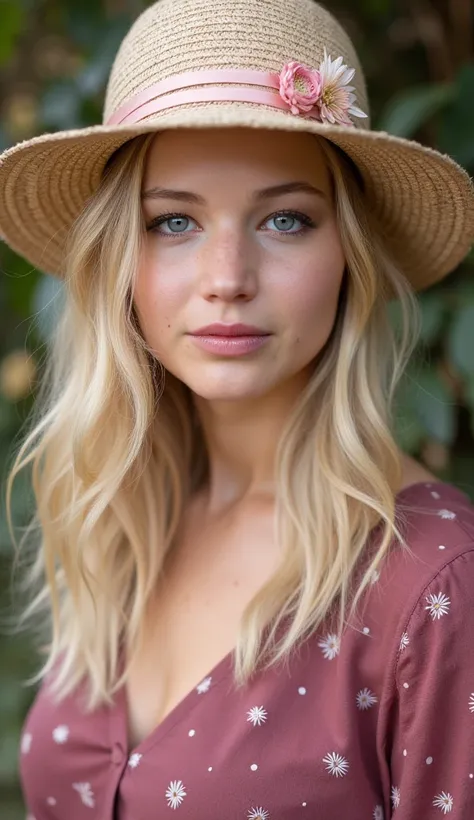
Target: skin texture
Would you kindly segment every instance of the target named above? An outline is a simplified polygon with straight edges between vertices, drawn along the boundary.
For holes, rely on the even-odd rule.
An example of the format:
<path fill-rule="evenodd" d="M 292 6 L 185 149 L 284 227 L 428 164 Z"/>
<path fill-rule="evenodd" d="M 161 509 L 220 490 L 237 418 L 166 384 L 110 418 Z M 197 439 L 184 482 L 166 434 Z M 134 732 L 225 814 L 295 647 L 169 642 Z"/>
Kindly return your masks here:
<path fill-rule="evenodd" d="M 147 156 L 142 192 L 157 186 L 189 191 L 204 197 L 206 205 L 175 200 L 143 198 L 143 212 L 146 224 L 169 211 L 183 214 L 182 220 L 171 219 L 146 233 L 133 300 L 144 337 L 163 366 L 191 388 L 210 452 L 211 478 L 207 493 L 206 508 L 218 512 L 272 483 L 275 443 L 298 394 L 307 382 L 316 356 L 323 348 L 334 325 L 345 266 L 333 201 L 330 177 L 318 141 L 310 134 L 260 131 L 251 129 L 181 130 L 158 133 Z M 253 324 L 272 334 L 266 344 L 257 351 L 235 358 L 226 358 L 198 349 L 188 333 L 212 322 Z M 322 191 L 319 197 L 306 192 L 283 193 L 261 202 L 252 202 L 252 194 L 262 188 L 293 181 L 305 181 Z M 298 211 L 310 218 L 315 227 L 306 229 L 296 213 L 285 218 L 274 216 L 281 209 Z"/>

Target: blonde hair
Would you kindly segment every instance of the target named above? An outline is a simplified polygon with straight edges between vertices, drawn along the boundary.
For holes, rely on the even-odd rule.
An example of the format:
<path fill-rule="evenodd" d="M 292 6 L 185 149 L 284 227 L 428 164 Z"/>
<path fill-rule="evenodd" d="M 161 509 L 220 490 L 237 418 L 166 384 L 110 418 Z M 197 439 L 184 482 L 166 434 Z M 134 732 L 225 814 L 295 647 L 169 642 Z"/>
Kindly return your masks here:
<path fill-rule="evenodd" d="M 12 539 L 11 496 L 14 477 L 31 462 L 35 511 L 20 544 L 25 551 L 25 571 L 17 590 L 27 596 L 18 622 L 38 638 L 38 651 L 47 659 L 28 684 L 45 679 L 62 657 L 51 690 L 58 701 L 70 694 L 85 677 L 89 684 L 86 709 L 113 702 L 113 693 L 126 682 L 128 665 L 120 675 L 119 647 L 125 642 L 130 649 L 129 663 L 140 644 L 147 601 L 157 584 L 165 556 L 171 549 L 189 497 L 207 478 L 207 454 L 199 428 L 193 422 L 190 388 L 163 370 L 140 333 L 131 296 L 144 230 L 140 193 L 145 157 L 154 134 L 140 135 L 121 147 L 109 161 L 100 186 L 72 228 L 65 269 L 65 302 L 24 439 L 19 447 L 6 483 L 8 522 Z M 333 178 L 337 214 L 347 266 L 336 319 L 329 339 L 317 358 L 313 375 L 281 437 L 276 458 L 275 537 L 284 548 L 281 566 L 244 610 L 235 656 L 235 684 L 242 686 L 265 657 L 267 667 L 289 658 L 291 650 L 336 614 L 339 637 L 395 539 L 409 549 L 397 524 L 395 497 L 402 479 L 399 451 L 392 433 L 392 407 L 396 389 L 421 330 L 418 303 L 409 283 L 394 264 L 367 209 L 354 168 L 344 154 L 324 139 L 319 139 Z M 401 333 L 397 333 L 387 317 L 387 304 L 394 293 L 400 305 Z M 368 557 L 367 542 L 375 527 L 380 527 Z"/>

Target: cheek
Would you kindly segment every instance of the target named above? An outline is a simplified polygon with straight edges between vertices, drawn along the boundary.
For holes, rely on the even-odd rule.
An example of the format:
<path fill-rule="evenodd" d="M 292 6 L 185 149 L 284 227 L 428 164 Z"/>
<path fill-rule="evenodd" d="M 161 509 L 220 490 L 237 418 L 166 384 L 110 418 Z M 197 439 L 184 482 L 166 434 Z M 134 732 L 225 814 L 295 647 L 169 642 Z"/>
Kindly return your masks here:
<path fill-rule="evenodd" d="M 305 346 L 319 348 L 323 345 L 329 336 L 335 321 L 339 297 L 345 269 L 345 261 L 341 248 L 333 245 L 331 252 L 325 253 L 321 250 L 316 260 L 312 259 L 299 271 L 299 281 L 296 287 L 289 287 L 284 295 L 285 310 L 291 315 L 292 325 L 299 341 L 303 341 Z"/>
<path fill-rule="evenodd" d="M 158 274 L 157 265 L 152 254 L 143 254 L 139 267 L 134 292 L 134 302 L 141 329 L 146 340 L 155 350 L 165 345 L 172 333 L 174 321 L 178 315 L 181 307 L 187 300 L 187 286 L 179 270 L 173 270 L 168 264 L 165 275 Z"/>

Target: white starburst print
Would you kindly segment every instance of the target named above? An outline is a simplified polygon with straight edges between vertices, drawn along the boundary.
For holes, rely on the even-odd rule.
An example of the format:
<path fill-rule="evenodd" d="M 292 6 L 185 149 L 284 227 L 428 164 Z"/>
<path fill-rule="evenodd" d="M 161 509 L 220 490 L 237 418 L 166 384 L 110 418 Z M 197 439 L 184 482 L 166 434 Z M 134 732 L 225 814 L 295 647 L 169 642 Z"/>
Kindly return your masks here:
<path fill-rule="evenodd" d="M 248 722 L 252 722 L 254 726 L 260 725 L 266 721 L 267 717 L 267 713 L 263 706 L 258 707 L 256 706 L 250 709 L 247 713 L 248 716 L 247 719 Z"/>
<path fill-rule="evenodd" d="M 326 768 L 331 774 L 337 777 L 346 775 L 349 768 L 349 764 L 347 760 L 342 756 L 337 753 L 333 752 L 334 753 L 328 753 L 322 760 L 327 764 Z"/>
<path fill-rule="evenodd" d="M 60 744 L 65 743 L 69 735 L 69 727 L 66 725 L 59 725 L 53 730 L 52 735 L 55 742 Z"/>
<path fill-rule="evenodd" d="M 363 688 L 365 689 L 359 691 L 356 698 L 358 708 L 361 710 L 366 710 L 373 706 L 379 699 L 367 688 Z"/>
<path fill-rule="evenodd" d="M 381 805 L 377 805 L 374 809 L 373 816 L 373 820 L 384 820 L 384 813 L 383 808 Z"/>
<path fill-rule="evenodd" d="M 440 509 L 437 514 L 442 518 L 445 519 L 455 519 L 457 515 L 453 512 L 446 509 Z"/>
<path fill-rule="evenodd" d="M 391 799 L 393 808 L 397 808 L 400 804 L 400 791 L 399 787 L 393 786 L 391 790 Z"/>
<path fill-rule="evenodd" d="M 32 734 L 30 733 L 24 733 L 21 740 L 21 749 L 22 753 L 28 753 L 30 750 L 32 738 Z"/>
<path fill-rule="evenodd" d="M 269 812 L 265 810 L 261 807 L 257 808 L 254 808 L 249 811 L 248 816 L 248 820 L 267 820 L 269 817 Z"/>
<path fill-rule="evenodd" d="M 186 793 L 184 789 L 184 785 L 181 780 L 176 781 L 172 781 L 169 786 L 166 792 L 166 798 L 167 798 L 169 807 L 174 809 L 178 808 L 184 799 Z"/>
<path fill-rule="evenodd" d="M 376 584 L 380 577 L 380 572 L 377 570 L 373 570 L 371 578 L 371 585 Z"/>
<path fill-rule="evenodd" d="M 206 678 L 196 687 L 196 689 L 198 694 L 202 694 L 207 692 L 209 689 L 212 681 L 212 677 L 210 676 Z"/>
<path fill-rule="evenodd" d="M 134 753 L 129 757 L 128 764 L 131 768 L 136 768 L 138 765 L 142 756 L 142 754 L 138 753 Z"/>
<path fill-rule="evenodd" d="M 401 651 L 407 648 L 409 644 L 409 637 L 407 632 L 403 632 L 400 642 L 400 649 Z"/>
<path fill-rule="evenodd" d="M 469 710 L 472 712 L 474 712 L 474 694 L 473 692 L 470 696 L 469 703 Z"/>
<path fill-rule="evenodd" d="M 95 803 L 94 795 L 89 782 L 83 783 L 73 783 L 72 786 L 79 794 L 84 805 L 90 807 L 94 807 Z"/>
<path fill-rule="evenodd" d="M 436 795 L 433 801 L 433 806 L 440 808 L 443 812 L 445 814 L 452 811 L 453 807 L 453 799 L 452 795 L 443 791 L 440 794 Z"/>
<path fill-rule="evenodd" d="M 442 593 L 438 593 L 437 595 L 431 594 L 424 599 L 428 601 L 429 605 L 425 607 L 425 610 L 429 610 L 433 620 L 440 619 L 441 617 L 449 612 L 449 607 L 451 603 L 449 598 Z"/>
<path fill-rule="evenodd" d="M 320 647 L 325 658 L 331 660 L 335 658 L 339 653 L 340 649 L 340 640 L 336 634 L 328 634 L 322 641 L 318 642 L 318 647 Z"/>

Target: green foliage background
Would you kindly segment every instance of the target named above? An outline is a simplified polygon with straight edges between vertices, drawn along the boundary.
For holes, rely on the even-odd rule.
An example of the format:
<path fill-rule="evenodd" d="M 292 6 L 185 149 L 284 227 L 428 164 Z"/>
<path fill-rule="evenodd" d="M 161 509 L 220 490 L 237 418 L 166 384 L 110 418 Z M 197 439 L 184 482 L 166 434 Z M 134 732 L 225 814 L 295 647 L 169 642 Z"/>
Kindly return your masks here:
<path fill-rule="evenodd" d="M 326 0 L 326 5 L 342 20 L 356 43 L 368 79 L 374 127 L 429 144 L 454 157 L 474 174 L 474 0 Z M 79 127 L 100 122 L 103 95 L 108 72 L 119 43 L 133 20 L 148 3 L 131 0 L 0 0 L 0 150 L 42 132 Z M 419 297 L 423 313 L 423 335 L 399 394 L 397 434 L 401 447 L 426 463 L 443 480 L 453 482 L 474 499 L 474 258 L 473 253 L 452 276 Z M 12 547 L 6 525 L 4 502 L 6 473 L 11 453 L 34 399 L 60 294 L 58 282 L 35 269 L 0 243 L 0 506 L 0 609 L 3 617 L 15 611 L 11 591 Z M 0 636 L 0 817 L 4 820 L 23 820 L 26 814 L 19 789 L 17 760 L 21 725 L 35 693 L 21 683 L 36 667 L 26 638 Z M 15 527 L 24 526 L 31 512 L 31 494 L 25 477 L 16 481 L 13 503 Z"/>

